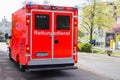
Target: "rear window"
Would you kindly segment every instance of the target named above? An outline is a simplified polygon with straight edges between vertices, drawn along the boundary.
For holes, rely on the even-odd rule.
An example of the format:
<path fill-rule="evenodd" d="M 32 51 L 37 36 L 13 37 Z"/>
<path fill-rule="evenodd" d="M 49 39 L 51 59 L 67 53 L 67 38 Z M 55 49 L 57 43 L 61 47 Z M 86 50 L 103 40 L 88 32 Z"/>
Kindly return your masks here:
<path fill-rule="evenodd" d="M 57 25 L 57 30 L 69 30 L 70 28 L 70 16 L 57 15 L 57 22 L 56 27 Z"/>
<path fill-rule="evenodd" d="M 48 30 L 49 28 L 49 15 L 45 14 L 36 14 L 35 17 L 35 29 Z"/>

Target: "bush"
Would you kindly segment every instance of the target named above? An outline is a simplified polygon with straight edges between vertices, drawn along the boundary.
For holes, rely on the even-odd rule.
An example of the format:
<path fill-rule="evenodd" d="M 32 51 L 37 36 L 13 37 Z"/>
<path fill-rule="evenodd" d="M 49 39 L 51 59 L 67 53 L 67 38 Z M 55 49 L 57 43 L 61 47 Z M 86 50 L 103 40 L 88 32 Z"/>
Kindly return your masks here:
<path fill-rule="evenodd" d="M 92 45 L 89 43 L 79 43 L 78 45 L 79 51 L 84 52 L 91 52 Z"/>
<path fill-rule="evenodd" d="M 119 34 L 116 38 L 116 42 L 119 42 L 120 40 L 120 36 Z"/>

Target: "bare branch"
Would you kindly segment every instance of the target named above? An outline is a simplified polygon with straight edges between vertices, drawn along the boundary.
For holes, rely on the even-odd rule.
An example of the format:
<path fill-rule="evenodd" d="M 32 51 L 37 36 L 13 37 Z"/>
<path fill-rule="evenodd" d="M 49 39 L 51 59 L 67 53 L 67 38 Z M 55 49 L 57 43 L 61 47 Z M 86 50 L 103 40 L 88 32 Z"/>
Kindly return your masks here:
<path fill-rule="evenodd" d="M 82 25 L 83 28 L 89 33 L 90 33 L 90 31 L 86 26 Z"/>

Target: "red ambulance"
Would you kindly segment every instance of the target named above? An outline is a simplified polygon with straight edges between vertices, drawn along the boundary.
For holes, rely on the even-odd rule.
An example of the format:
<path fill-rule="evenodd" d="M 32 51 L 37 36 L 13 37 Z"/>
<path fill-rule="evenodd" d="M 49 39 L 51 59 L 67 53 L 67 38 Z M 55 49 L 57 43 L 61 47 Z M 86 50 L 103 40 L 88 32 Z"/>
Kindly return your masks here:
<path fill-rule="evenodd" d="M 21 71 L 25 71 L 26 70 L 30 71 L 45 70 L 57 70 L 72 69 L 76 69 L 75 63 L 77 63 L 77 40 L 78 20 L 78 9 L 74 7 L 53 6 L 45 5 L 39 5 L 35 4 L 31 5 L 30 4 L 26 4 L 25 6 L 14 13 L 12 15 L 12 27 L 11 40 L 9 50 L 9 58 L 19 64 L 19 67 Z"/>

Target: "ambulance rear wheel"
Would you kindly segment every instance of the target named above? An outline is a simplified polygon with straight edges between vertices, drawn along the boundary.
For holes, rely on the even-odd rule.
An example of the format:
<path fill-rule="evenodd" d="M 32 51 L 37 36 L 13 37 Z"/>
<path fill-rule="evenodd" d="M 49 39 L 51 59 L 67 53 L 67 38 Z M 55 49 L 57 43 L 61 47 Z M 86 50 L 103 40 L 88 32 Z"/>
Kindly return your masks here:
<path fill-rule="evenodd" d="M 17 56 L 17 60 L 20 71 L 25 72 L 25 66 L 20 64 L 20 59 L 18 55 Z"/>
<path fill-rule="evenodd" d="M 9 47 L 9 59 L 12 60 L 11 53 L 11 49 Z"/>
<path fill-rule="evenodd" d="M 24 65 L 20 65 L 19 63 L 19 67 L 20 71 L 25 72 L 25 68 L 26 69 Z"/>

